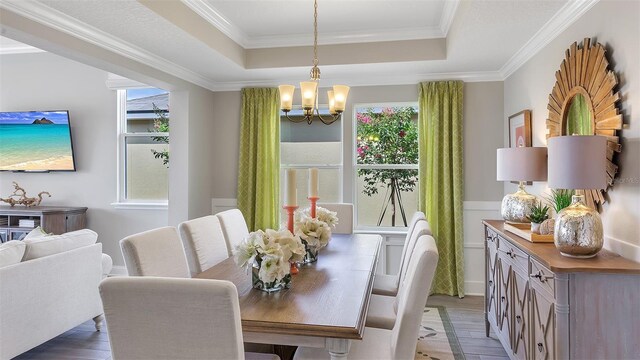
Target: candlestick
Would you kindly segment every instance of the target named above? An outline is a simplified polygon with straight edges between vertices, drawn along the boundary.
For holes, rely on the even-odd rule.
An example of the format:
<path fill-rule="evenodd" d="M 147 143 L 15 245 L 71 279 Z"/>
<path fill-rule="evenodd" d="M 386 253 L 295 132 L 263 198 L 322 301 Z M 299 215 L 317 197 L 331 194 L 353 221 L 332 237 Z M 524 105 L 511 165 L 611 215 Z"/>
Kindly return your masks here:
<path fill-rule="evenodd" d="M 308 199 L 310 200 L 311 204 L 310 210 L 311 216 L 312 218 L 316 218 L 316 205 L 319 198 L 318 196 L 309 196 Z"/>
<path fill-rule="evenodd" d="M 316 168 L 309 168 L 309 182 L 308 186 L 309 186 L 308 192 L 310 197 L 317 197 L 318 195 L 318 189 L 319 185 L 318 178 L 318 169 Z"/>
<path fill-rule="evenodd" d="M 282 207 L 287 211 L 287 227 L 289 231 L 293 234 L 294 232 L 294 216 L 295 210 L 299 207 L 297 206 L 292 206 L 286 205 Z M 294 262 L 290 262 L 290 273 L 293 275 L 297 274 L 299 271 L 296 263 Z"/>
<path fill-rule="evenodd" d="M 296 169 L 287 169 L 286 174 L 286 191 L 285 206 L 297 206 L 297 197 L 296 174 Z"/>

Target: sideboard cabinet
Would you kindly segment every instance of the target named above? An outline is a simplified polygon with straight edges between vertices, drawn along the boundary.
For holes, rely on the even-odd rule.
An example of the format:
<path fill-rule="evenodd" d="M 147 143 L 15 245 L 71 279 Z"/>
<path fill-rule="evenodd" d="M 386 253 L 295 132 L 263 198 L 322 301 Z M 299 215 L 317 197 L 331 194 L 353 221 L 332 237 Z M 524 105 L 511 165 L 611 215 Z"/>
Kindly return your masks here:
<path fill-rule="evenodd" d="M 46 233 L 60 234 L 85 228 L 86 226 L 86 207 L 58 207 L 50 206 L 20 207 L 0 206 L 0 242 L 12 240 L 22 240 L 33 228 L 40 226 Z"/>
<path fill-rule="evenodd" d="M 552 243 L 532 243 L 503 229 L 503 221 L 485 220 L 484 224 L 485 240 L 485 308 L 486 336 L 492 328 L 511 359 L 640 359 L 640 263 L 630 261 L 604 249 L 593 259 L 575 259 L 562 256 Z"/>

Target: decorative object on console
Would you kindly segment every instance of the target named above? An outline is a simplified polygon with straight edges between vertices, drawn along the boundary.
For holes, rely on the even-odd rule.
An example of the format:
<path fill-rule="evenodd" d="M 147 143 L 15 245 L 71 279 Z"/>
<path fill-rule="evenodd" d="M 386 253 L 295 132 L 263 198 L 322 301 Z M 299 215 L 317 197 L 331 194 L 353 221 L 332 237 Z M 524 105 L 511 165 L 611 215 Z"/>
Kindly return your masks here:
<path fill-rule="evenodd" d="M 284 288 L 289 288 L 291 284 L 290 262 L 302 261 L 305 255 L 305 248 L 299 237 L 295 236 L 287 230 L 278 230 L 267 229 L 266 231 L 259 230 L 252 233 L 238 245 L 234 252 L 235 261 L 240 266 L 246 268 L 251 268 L 252 274 L 252 283 L 254 288 L 268 292 L 278 291 Z"/>
<path fill-rule="evenodd" d="M 552 205 L 556 214 L 557 214 L 563 209 L 571 205 L 573 195 L 575 194 L 575 191 L 570 189 L 552 189 L 551 194 L 546 200 Z"/>
<path fill-rule="evenodd" d="M 535 204 L 531 209 L 528 218 L 531 222 L 531 231 L 536 234 L 540 234 L 540 226 L 542 222 L 548 219 L 548 215 L 549 207 L 541 204 Z"/>
<path fill-rule="evenodd" d="M 554 231 L 555 221 L 555 219 L 545 219 L 547 220 L 543 221 L 541 225 L 539 230 L 541 235 L 553 235 Z"/>
<path fill-rule="evenodd" d="M 532 144 L 531 121 L 531 110 L 524 110 L 508 117 L 509 128 L 509 148 L 530 147 Z"/>
<path fill-rule="evenodd" d="M 536 197 L 526 192 L 524 188 L 524 181 L 545 181 L 547 178 L 547 147 L 522 147 L 518 148 L 505 148 L 497 149 L 497 181 L 520 181 L 519 189 L 516 193 L 506 195 L 502 201 L 501 212 L 502 216 L 506 221 L 514 223 L 530 223 L 528 217 L 533 206 L 537 205 L 538 201 Z"/>
<path fill-rule="evenodd" d="M 38 206 L 42 200 L 42 195 L 46 194 L 48 197 L 52 197 L 49 192 L 45 191 L 38 193 L 37 197 L 27 197 L 26 192 L 23 188 L 19 186 L 17 182 L 13 181 L 14 189 L 15 189 L 13 193 L 6 198 L 0 198 L 0 201 L 8 203 L 13 208 L 16 204 L 21 205 L 28 207 Z"/>
<path fill-rule="evenodd" d="M 599 190 L 607 187 L 607 179 L 606 172 L 607 164 L 606 153 L 607 139 L 602 136 L 561 136 L 548 139 L 549 159 L 549 174 L 548 185 L 553 188 L 574 189 L 585 189 L 587 193 L 594 189 Z M 599 214 L 594 208 L 585 205 L 585 195 L 579 194 L 572 197 L 572 204 L 559 212 L 556 217 L 554 232 L 554 243 L 563 256 L 583 258 L 594 257 L 603 247 L 603 225 Z"/>
<path fill-rule="evenodd" d="M 589 38 L 585 38 L 580 46 L 574 42 L 566 52 L 566 56 L 555 75 L 557 80 L 549 96 L 547 127 L 547 138 L 570 135 L 600 135 L 606 137 L 607 142 L 603 151 L 606 155 L 607 161 L 603 172 L 607 179 L 607 186 L 594 190 L 578 190 L 577 193 L 584 196 L 587 205 L 599 211 L 605 200 L 604 194 L 609 186 L 613 185 L 615 175 L 619 169 L 614 162 L 614 154 L 621 151 L 617 131 L 623 129 L 623 119 L 617 104 L 621 98 L 620 94 L 616 89 L 618 80 L 614 72 L 608 69 L 609 63 L 605 56 L 606 49 L 601 43 L 596 43 L 592 46 Z"/>
<path fill-rule="evenodd" d="M 313 66 L 310 72 L 310 81 L 300 82 L 304 118 L 300 120 L 290 118 L 288 114 L 292 108 L 293 95 L 295 88 L 293 85 L 280 85 L 279 88 L 281 102 L 280 107 L 289 121 L 296 122 L 306 121 L 310 125 L 316 116 L 323 123 L 328 125 L 334 122 L 340 118 L 345 109 L 349 87 L 344 85 L 334 85 L 333 90 L 328 91 L 328 95 L 330 119 L 325 119 L 320 115 L 318 107 L 318 96 L 317 91 L 320 78 L 320 69 L 318 68 L 317 43 L 318 34 L 317 27 L 317 7 L 318 9 L 317 0 L 314 0 L 314 45 L 313 43 L 314 54 Z"/>

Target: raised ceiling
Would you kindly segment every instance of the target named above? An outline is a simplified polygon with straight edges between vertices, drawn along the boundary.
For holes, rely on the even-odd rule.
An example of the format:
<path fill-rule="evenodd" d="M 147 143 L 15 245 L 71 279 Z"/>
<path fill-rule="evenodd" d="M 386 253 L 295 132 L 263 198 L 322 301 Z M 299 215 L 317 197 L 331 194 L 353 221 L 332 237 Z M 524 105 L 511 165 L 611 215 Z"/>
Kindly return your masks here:
<path fill-rule="evenodd" d="M 266 1 L 176 0 L 172 1 L 134 0 L 45 0 L 26 2 L 15 0 L 2 0 L 0 8 L 117 53 L 141 63 L 150 64 L 162 71 L 213 90 L 237 89 L 243 86 L 271 86 L 283 81 L 299 81 L 307 76 L 313 54 L 310 46 L 312 42 L 313 0 Z M 404 84 L 439 78 L 464 79 L 468 81 L 501 80 L 597 1 L 481 0 L 470 1 L 438 0 L 388 1 L 376 0 L 319 0 L 319 40 L 321 44 L 319 56 L 324 85 L 340 82 L 352 85 Z M 28 29 L 18 32 L 4 25 L 0 16 L 3 34 L 29 44 L 34 36 L 21 36 Z M 43 49 L 55 52 L 62 45 L 36 41 Z"/>

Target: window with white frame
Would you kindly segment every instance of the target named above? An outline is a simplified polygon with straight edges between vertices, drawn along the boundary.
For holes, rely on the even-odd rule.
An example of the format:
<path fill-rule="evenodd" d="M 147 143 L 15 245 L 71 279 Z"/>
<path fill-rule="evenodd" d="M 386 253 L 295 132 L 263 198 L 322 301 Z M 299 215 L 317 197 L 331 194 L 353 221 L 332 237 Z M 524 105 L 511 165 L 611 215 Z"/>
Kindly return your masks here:
<path fill-rule="evenodd" d="M 413 213 L 417 211 L 418 195 L 418 108 L 416 103 L 394 103 L 390 104 L 362 104 L 354 106 L 354 202 L 356 217 L 355 222 L 356 227 L 361 229 L 374 228 L 389 228 L 406 227 Z"/>
<path fill-rule="evenodd" d="M 125 203 L 166 204 L 168 197 L 169 136 L 169 93 L 165 90 L 154 88 L 117 90 L 118 122 L 118 203 Z"/>
<path fill-rule="evenodd" d="M 292 168 L 297 169 L 297 173 L 298 205 L 302 208 L 308 206 L 308 168 L 318 168 L 319 184 L 318 194 L 320 198 L 319 202 L 342 202 L 342 174 L 343 170 L 342 153 L 342 120 L 338 120 L 330 125 L 326 125 L 318 120 L 314 121 L 309 125 L 305 121 L 297 123 L 289 121 L 285 116 L 281 116 L 280 171 L 280 205 L 284 204 L 286 170 Z M 302 110 L 293 109 L 289 114 L 290 117 L 302 117 Z M 282 210 L 280 219 L 284 221 L 286 214 Z M 329 117 L 328 113 L 321 115 Z"/>

